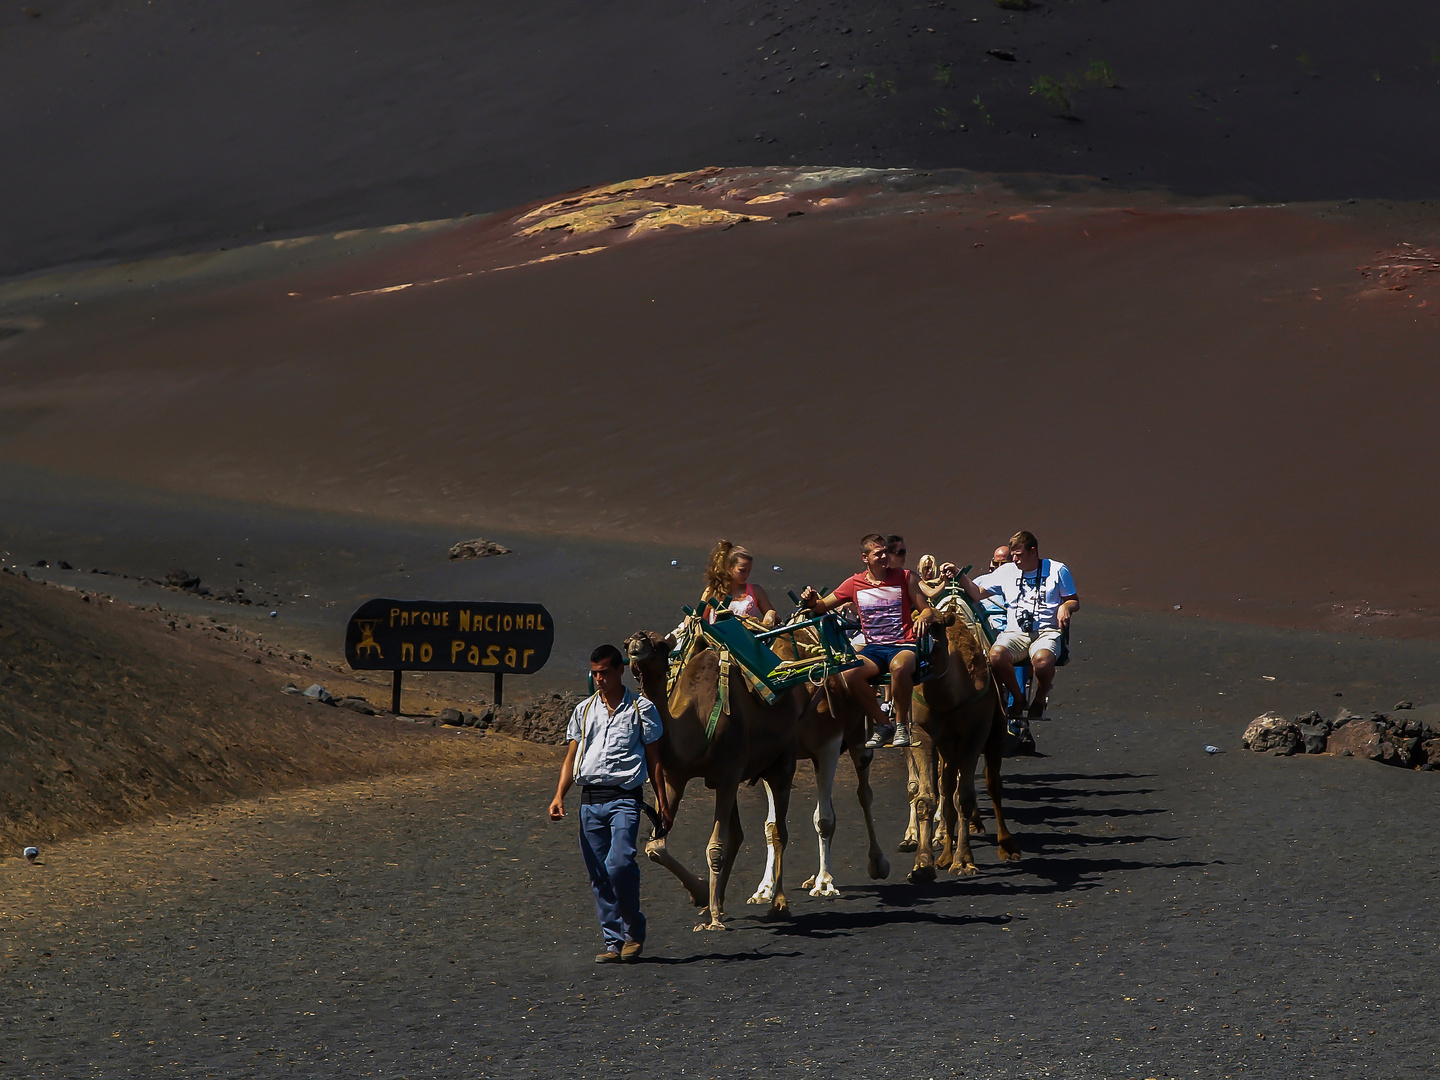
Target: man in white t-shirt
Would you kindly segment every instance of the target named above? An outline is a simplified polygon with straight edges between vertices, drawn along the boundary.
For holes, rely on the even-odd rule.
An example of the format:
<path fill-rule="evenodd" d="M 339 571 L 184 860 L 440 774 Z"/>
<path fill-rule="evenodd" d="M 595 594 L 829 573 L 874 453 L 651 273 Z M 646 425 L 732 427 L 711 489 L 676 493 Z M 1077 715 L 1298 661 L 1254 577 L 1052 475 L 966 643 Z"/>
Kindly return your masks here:
<path fill-rule="evenodd" d="M 1039 556 L 1037 538 L 1028 531 L 1020 531 L 1010 540 L 1011 563 L 974 582 L 962 574 L 957 580 L 972 600 L 981 601 L 994 594 L 1004 599 L 1007 615 L 1006 628 L 990 652 L 990 662 L 1001 687 L 1012 695 L 1011 719 L 1019 719 L 1025 715 L 1025 698 L 1015 673 L 1015 664 L 1029 657 L 1036 686 L 1028 711 L 1029 720 L 1043 716 L 1061 647 L 1061 640 L 1079 603 L 1072 576 L 1066 564 Z"/>

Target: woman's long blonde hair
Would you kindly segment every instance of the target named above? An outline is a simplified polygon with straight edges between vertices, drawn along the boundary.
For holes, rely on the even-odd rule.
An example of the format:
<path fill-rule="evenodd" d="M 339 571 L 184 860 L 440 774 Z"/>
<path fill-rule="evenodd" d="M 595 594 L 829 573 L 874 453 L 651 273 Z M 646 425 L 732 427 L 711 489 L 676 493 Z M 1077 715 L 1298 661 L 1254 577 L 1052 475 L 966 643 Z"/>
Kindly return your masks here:
<path fill-rule="evenodd" d="M 745 547 L 732 544 L 729 540 L 720 539 L 710 555 L 705 575 L 706 585 L 705 598 L 723 599 L 729 596 L 733 583 L 733 568 L 741 559 L 749 559 L 753 561 L 753 555 Z"/>

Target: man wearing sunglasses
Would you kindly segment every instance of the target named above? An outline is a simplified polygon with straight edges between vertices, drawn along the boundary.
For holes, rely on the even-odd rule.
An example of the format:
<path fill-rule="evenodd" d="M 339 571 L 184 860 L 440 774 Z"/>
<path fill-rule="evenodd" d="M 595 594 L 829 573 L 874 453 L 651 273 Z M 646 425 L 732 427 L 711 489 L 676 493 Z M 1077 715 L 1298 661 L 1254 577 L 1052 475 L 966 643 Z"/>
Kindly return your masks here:
<path fill-rule="evenodd" d="M 857 608 L 866 644 L 858 653 L 864 664 L 843 673 L 848 687 L 874 724 L 874 732 L 865 745 L 871 749 L 885 746 L 893 736 L 894 747 L 912 746 L 910 720 L 913 683 L 917 657 L 915 636 L 940 620 L 919 588 L 916 577 L 891 563 L 891 550 L 886 537 L 870 533 L 861 540 L 861 557 L 866 569 L 846 580 L 825 598 L 809 586 L 801 594 L 801 603 L 818 615 L 850 602 Z M 894 723 L 887 720 L 869 680 L 884 672 L 890 673 Z"/>

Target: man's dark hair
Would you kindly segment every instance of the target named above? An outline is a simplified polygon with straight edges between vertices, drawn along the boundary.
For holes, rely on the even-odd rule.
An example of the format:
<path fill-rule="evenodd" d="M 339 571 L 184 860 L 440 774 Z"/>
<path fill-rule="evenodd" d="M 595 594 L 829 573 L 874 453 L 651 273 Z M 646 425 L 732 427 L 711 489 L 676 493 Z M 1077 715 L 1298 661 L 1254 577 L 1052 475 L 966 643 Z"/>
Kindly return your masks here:
<path fill-rule="evenodd" d="M 596 647 L 590 655 L 590 663 L 601 665 L 605 667 L 624 668 L 624 658 L 619 649 L 612 644 L 606 643 Z"/>
<path fill-rule="evenodd" d="M 885 537 L 887 549 L 894 550 L 896 547 L 904 544 L 904 537 L 899 535 L 892 535 Z"/>
<path fill-rule="evenodd" d="M 869 550 L 877 548 L 888 549 L 888 544 L 886 538 L 880 534 L 866 534 L 860 541 L 862 555 Z"/>
<path fill-rule="evenodd" d="M 1008 545 L 1013 551 L 1020 551 L 1038 549 L 1038 541 L 1032 532 L 1022 530 L 1013 535 Z"/>

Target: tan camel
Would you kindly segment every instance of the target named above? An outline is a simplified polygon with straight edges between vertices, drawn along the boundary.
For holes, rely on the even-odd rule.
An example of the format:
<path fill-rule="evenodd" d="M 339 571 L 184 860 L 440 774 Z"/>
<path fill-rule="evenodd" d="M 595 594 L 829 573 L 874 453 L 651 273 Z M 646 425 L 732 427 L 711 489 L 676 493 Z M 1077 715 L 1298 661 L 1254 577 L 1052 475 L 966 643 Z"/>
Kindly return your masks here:
<path fill-rule="evenodd" d="M 671 855 L 663 838 L 649 841 L 646 855 L 675 874 L 700 910 L 702 922 L 695 929 L 723 930 L 725 889 L 743 836 L 736 799 L 740 783 L 763 779 L 773 796 L 776 817 L 775 880 L 770 912 L 784 916 L 789 909 L 782 887 L 783 850 L 787 841 L 786 816 L 795 767 L 798 720 L 808 704 L 807 686 L 795 687 L 781 694 L 773 705 L 766 705 L 745 686 L 737 665 L 731 667 L 728 710 L 721 711 L 710 738 L 705 734 L 719 690 L 719 655 L 710 648 L 698 649 L 687 659 L 671 692 L 667 694 L 668 658 L 673 642 L 658 634 L 640 630 L 624 642 L 636 680 L 660 712 L 664 729 L 659 745 L 670 807 L 676 813 L 689 780 L 700 778 L 715 791 L 714 823 L 707 849 L 708 883 L 699 879 Z"/>
<path fill-rule="evenodd" d="M 978 816 L 974 779 L 976 765 L 982 752 L 985 757 L 986 786 L 995 811 L 998 853 L 1002 861 L 1019 860 L 1020 852 L 1004 820 L 1002 803 L 1001 760 L 1004 742 L 1004 714 L 985 650 L 967 619 L 957 617 L 946 632 L 945 672 L 922 685 L 914 700 L 914 715 L 921 738 L 908 752 L 909 786 L 917 830 L 916 860 L 908 878 L 913 883 L 934 881 L 937 867 L 950 869 L 959 876 L 977 873 L 969 840 L 970 829 Z M 932 849 L 934 814 L 938 803 L 946 828 L 945 846 L 937 860 Z M 943 763 L 943 775 L 937 776 L 937 755 Z M 955 794 L 958 785 L 958 816 Z"/>

